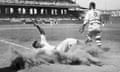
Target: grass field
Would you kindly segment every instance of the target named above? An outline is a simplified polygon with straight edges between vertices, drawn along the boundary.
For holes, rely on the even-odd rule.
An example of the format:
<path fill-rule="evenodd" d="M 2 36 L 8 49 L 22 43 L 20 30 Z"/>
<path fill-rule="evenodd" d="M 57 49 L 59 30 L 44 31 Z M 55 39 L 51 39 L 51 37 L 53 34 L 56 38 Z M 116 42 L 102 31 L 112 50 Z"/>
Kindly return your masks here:
<path fill-rule="evenodd" d="M 39 67 L 35 67 L 31 69 L 31 72 L 57 72 L 55 71 L 60 72 L 93 72 L 119 72 L 120 64 L 120 24 L 106 24 L 104 28 L 103 29 L 102 38 L 103 36 L 103 45 L 111 48 L 111 50 L 103 55 L 106 57 L 102 58 L 99 58 L 107 65 L 105 65 L 102 67 L 98 67 L 93 65 L 89 67 L 90 66 L 78 66 L 60 65 L 56 65 L 56 64 L 48 66 L 44 65 L 41 65 L 39 69 Z M 25 46 L 31 47 L 31 44 L 34 40 L 39 39 L 39 33 L 36 28 L 31 25 L 1 25 L 0 28 L 0 39 L 8 40 L 16 43 L 21 44 Z M 80 25 L 76 24 L 61 24 L 57 25 L 41 25 L 42 28 L 44 28 L 47 36 L 48 41 L 52 44 L 58 44 L 58 43 L 66 38 L 70 37 L 75 38 L 82 39 L 80 40 L 85 40 L 85 38 L 86 32 L 82 34 L 81 34 L 78 32 Z M 1 42 L 0 43 L 0 67 L 5 67 L 3 66 L 9 65 L 9 52 L 6 51 L 10 50 L 7 48 L 10 46 Z M 23 71 L 21 72 L 25 72 L 27 71 Z"/>

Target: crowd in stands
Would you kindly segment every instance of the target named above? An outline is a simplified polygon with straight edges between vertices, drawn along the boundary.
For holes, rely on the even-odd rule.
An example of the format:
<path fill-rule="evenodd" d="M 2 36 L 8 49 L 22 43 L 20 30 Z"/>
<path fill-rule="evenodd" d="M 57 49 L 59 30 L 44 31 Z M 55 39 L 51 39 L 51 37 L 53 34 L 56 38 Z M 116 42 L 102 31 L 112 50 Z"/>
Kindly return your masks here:
<path fill-rule="evenodd" d="M 51 3 L 68 3 L 73 4 L 75 3 L 71 0 L 0 0 L 0 3 L 23 3 L 32 4 L 30 3 L 38 4 L 42 2 L 43 4 L 44 2 Z"/>
<path fill-rule="evenodd" d="M 27 1 L 31 1 L 44 2 L 63 2 L 74 3 L 72 0 L 26 0 Z M 25 1 L 25 0 L 24 0 L 24 1 Z"/>

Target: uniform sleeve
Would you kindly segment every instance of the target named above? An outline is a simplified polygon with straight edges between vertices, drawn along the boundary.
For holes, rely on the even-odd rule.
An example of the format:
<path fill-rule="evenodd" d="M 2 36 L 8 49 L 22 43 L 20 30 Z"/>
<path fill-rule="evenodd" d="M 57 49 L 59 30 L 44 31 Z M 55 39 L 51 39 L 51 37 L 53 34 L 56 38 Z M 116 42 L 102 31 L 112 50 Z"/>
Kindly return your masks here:
<path fill-rule="evenodd" d="M 47 42 L 46 37 L 45 35 L 41 35 L 40 38 L 41 36 L 41 44 L 43 42 Z"/>

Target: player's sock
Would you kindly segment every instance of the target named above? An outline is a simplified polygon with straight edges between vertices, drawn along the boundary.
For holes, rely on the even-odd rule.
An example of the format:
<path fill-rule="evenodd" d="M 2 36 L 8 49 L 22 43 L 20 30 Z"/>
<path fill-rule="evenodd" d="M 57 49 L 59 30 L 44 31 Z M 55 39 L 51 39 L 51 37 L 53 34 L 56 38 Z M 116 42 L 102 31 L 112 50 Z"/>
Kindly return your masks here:
<path fill-rule="evenodd" d="M 96 36 L 96 40 L 97 46 L 101 48 L 102 45 L 101 36 Z"/>

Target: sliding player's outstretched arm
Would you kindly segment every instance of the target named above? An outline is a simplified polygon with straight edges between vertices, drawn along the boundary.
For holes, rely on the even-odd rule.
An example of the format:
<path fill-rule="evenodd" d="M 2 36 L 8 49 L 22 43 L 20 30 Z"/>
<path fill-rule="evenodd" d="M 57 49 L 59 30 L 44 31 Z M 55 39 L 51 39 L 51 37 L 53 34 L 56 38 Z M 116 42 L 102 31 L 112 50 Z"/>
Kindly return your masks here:
<path fill-rule="evenodd" d="M 48 44 L 48 42 L 47 42 L 45 33 L 44 29 L 42 29 L 39 25 L 35 24 L 34 25 L 38 30 L 40 34 L 40 43 L 43 43 L 44 46 L 44 44 Z M 43 45 L 41 44 L 39 44 L 41 45 Z M 39 47 L 40 47 L 40 46 L 39 45 Z"/>
<path fill-rule="evenodd" d="M 38 30 L 40 33 L 41 34 L 45 35 L 45 31 L 38 25 L 34 23 L 34 25 Z"/>

